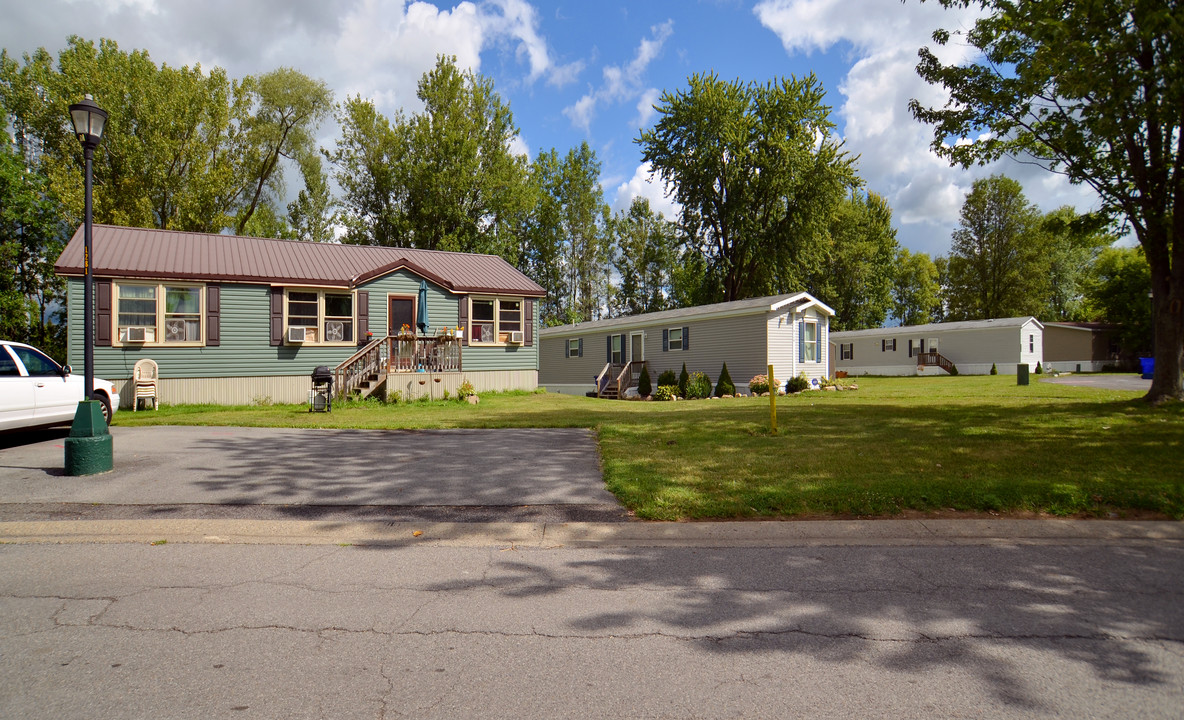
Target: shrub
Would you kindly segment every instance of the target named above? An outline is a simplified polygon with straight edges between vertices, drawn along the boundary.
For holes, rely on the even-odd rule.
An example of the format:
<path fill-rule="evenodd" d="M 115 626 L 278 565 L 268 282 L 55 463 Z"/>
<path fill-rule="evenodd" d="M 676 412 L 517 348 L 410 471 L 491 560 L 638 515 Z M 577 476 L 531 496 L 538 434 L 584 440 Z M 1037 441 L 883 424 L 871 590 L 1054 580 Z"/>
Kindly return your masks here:
<path fill-rule="evenodd" d="M 995 363 L 993 363 L 989 374 L 992 375 L 998 375 L 998 372 L 997 367 Z"/>
<path fill-rule="evenodd" d="M 957 368 L 956 365 L 951 364 L 951 366 L 949 370 L 949 374 L 952 376 L 956 376 L 960 373 L 959 372 Z"/>
<path fill-rule="evenodd" d="M 677 387 L 674 385 L 659 385 L 653 394 L 654 399 L 658 401 L 668 401 L 673 400 L 677 392 Z"/>
<path fill-rule="evenodd" d="M 753 376 L 749 383 L 749 389 L 752 394 L 757 395 L 769 392 L 770 388 L 770 383 L 768 379 L 764 374 Z M 775 387 L 778 381 L 774 379 L 773 384 Z"/>
<path fill-rule="evenodd" d="M 715 396 L 731 395 L 735 395 L 735 386 L 731 379 L 725 362 L 721 370 L 718 381 L 715 388 Z"/>
<path fill-rule="evenodd" d="M 677 386 L 678 382 L 676 375 L 672 369 L 668 369 L 659 374 L 657 382 L 657 386 Z"/>
<path fill-rule="evenodd" d="M 807 390 L 810 386 L 809 380 L 808 380 L 803 372 L 797 376 L 789 379 L 786 385 L 786 393 L 795 393 Z"/>
<path fill-rule="evenodd" d="M 644 397 L 652 395 L 652 385 L 647 366 L 643 365 L 643 367 L 638 380 L 638 391 L 640 396 Z"/>
<path fill-rule="evenodd" d="M 682 369 L 678 379 L 678 388 L 680 397 L 687 397 L 687 386 L 689 379 L 689 374 L 688 374 L 685 361 L 682 366 Z"/>
<path fill-rule="evenodd" d="M 697 371 L 690 375 L 687 382 L 686 393 L 684 397 L 688 398 L 703 399 L 711 397 L 712 393 L 712 385 L 708 376 L 704 373 Z"/>
<path fill-rule="evenodd" d="M 469 396 L 475 394 L 473 386 L 471 382 L 465 379 L 458 388 L 457 393 L 457 400 L 464 400 Z"/>
<path fill-rule="evenodd" d="M 1035 368 L 1035 374 L 1043 374 L 1042 364 L 1039 360 Z"/>

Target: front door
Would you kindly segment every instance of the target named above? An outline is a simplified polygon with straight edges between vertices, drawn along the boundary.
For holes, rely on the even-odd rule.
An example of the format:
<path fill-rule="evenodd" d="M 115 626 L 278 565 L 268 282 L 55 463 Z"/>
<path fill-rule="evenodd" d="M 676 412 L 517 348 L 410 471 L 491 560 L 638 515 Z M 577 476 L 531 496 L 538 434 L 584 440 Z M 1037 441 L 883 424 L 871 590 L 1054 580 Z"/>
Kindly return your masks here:
<path fill-rule="evenodd" d="M 644 350 L 643 335 L 641 332 L 631 333 L 630 344 L 630 362 L 640 362 L 644 360 Z"/>
<path fill-rule="evenodd" d="M 397 335 L 404 324 L 414 329 L 415 317 L 415 299 L 411 297 L 390 296 L 389 301 L 388 326 L 388 335 Z"/>

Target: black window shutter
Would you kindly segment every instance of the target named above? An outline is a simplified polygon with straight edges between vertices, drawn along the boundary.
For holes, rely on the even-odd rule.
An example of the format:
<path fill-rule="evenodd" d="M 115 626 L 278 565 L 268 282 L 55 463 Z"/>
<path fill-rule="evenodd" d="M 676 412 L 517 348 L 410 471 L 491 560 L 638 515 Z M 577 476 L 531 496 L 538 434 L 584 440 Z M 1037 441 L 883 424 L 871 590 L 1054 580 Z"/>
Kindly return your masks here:
<path fill-rule="evenodd" d="M 908 355 L 910 358 L 913 357 L 913 342 L 911 338 L 908 341 Z"/>
<path fill-rule="evenodd" d="M 357 325 L 357 345 L 362 346 L 366 345 L 369 341 L 367 334 L 369 331 L 368 325 L 369 311 L 369 291 L 358 291 L 356 295 L 358 324 Z"/>
<path fill-rule="evenodd" d="M 220 285 L 209 285 L 206 289 L 206 317 L 207 321 L 206 336 L 206 346 L 220 346 Z"/>
<path fill-rule="evenodd" d="M 525 332 L 524 341 L 524 346 L 531 346 L 533 343 L 533 321 L 534 299 L 527 299 L 525 303 L 525 323 L 524 328 Z"/>
<path fill-rule="evenodd" d="M 270 290 L 270 344 L 274 346 L 278 346 L 283 344 L 283 313 L 284 287 L 273 286 Z"/>
<path fill-rule="evenodd" d="M 581 337 L 578 341 L 578 357 L 583 357 L 583 340 Z"/>
<path fill-rule="evenodd" d="M 682 350 L 689 350 L 689 327 L 684 326 L 682 330 Z"/>
<path fill-rule="evenodd" d="M 669 329 L 662 329 L 662 351 L 666 353 L 669 349 Z"/>
<path fill-rule="evenodd" d="M 465 329 L 462 331 L 461 346 L 468 346 L 468 339 L 472 330 L 468 326 L 468 313 L 469 305 L 467 296 L 463 296 L 458 299 L 458 325 Z"/>
<path fill-rule="evenodd" d="M 886 339 L 882 339 L 882 352 L 885 352 L 887 348 L 887 341 Z"/>
<path fill-rule="evenodd" d="M 612 342 L 613 336 L 608 334 L 607 338 L 607 358 L 606 362 L 610 364 L 612 363 Z"/>
<path fill-rule="evenodd" d="M 94 281 L 96 302 L 95 345 L 100 346 L 111 346 L 112 342 L 112 282 L 108 281 Z"/>

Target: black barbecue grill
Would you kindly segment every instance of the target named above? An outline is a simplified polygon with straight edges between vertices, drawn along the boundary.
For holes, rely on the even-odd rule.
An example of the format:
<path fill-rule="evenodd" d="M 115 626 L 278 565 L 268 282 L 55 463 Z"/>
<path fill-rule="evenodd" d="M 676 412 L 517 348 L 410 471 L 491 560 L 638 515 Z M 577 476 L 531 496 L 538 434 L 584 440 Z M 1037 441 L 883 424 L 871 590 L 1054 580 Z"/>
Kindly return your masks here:
<path fill-rule="evenodd" d="M 332 371 L 326 366 L 316 366 L 311 375 L 312 388 L 309 394 L 309 412 L 332 412 L 332 388 L 334 379 Z"/>

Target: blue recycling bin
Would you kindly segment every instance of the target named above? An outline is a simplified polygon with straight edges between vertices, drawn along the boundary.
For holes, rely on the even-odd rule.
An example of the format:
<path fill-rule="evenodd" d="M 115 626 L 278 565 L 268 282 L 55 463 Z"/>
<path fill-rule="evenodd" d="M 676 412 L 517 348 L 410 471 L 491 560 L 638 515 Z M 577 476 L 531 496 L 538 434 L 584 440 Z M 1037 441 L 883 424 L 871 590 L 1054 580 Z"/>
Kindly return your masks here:
<path fill-rule="evenodd" d="M 1155 359 L 1152 357 L 1140 357 L 1139 359 L 1141 366 L 1141 375 L 1142 379 L 1153 379 L 1154 375 Z"/>

